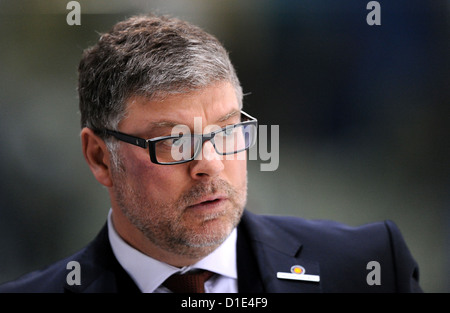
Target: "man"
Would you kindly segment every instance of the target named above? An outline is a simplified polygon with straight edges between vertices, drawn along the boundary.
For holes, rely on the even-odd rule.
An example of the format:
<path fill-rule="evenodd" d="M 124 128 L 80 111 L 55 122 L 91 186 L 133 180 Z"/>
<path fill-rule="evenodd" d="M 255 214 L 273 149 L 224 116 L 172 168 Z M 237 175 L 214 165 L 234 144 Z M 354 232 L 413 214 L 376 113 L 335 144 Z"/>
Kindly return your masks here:
<path fill-rule="evenodd" d="M 190 289 L 178 290 L 182 283 L 172 280 L 190 277 L 201 270 L 208 278 L 200 283 L 199 292 L 408 292 L 421 291 L 418 282 L 418 269 L 397 227 L 389 221 L 354 228 L 332 222 L 310 221 L 292 217 L 258 216 L 245 210 L 247 191 L 246 151 L 256 140 L 256 120 L 242 110 L 242 90 L 234 69 L 225 50 L 215 37 L 188 23 L 174 18 L 153 16 L 135 16 L 115 25 L 109 33 L 103 34 L 96 45 L 84 52 L 79 68 L 79 87 L 82 149 L 88 165 L 97 181 L 107 188 L 110 196 L 111 208 L 106 224 L 94 241 L 81 251 L 42 270 L 31 273 L 0 287 L 2 292 L 194 292 Z"/>

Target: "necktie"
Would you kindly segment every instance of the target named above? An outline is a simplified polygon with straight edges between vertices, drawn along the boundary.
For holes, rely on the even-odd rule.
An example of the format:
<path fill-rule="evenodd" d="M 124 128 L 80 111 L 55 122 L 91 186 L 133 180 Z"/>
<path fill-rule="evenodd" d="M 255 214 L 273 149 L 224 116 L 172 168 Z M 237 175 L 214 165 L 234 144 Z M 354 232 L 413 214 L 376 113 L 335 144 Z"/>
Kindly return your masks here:
<path fill-rule="evenodd" d="M 202 271 L 190 272 L 183 274 L 175 274 L 169 277 L 163 284 L 165 286 L 173 292 L 176 293 L 204 293 L 204 285 L 205 281 L 209 279 L 213 274 L 212 272 L 201 270 Z"/>

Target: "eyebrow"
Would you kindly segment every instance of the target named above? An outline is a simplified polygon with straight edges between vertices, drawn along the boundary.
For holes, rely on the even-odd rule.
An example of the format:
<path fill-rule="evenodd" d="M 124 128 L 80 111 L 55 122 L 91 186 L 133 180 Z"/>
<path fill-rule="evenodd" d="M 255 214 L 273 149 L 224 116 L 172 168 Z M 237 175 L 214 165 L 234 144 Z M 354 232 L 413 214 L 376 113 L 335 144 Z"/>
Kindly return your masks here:
<path fill-rule="evenodd" d="M 151 122 L 147 128 L 147 132 L 151 132 L 157 129 L 172 128 L 178 125 L 180 125 L 183 123 L 180 123 L 172 121 L 158 121 L 154 122 Z M 235 116 L 240 114 L 240 110 L 234 110 L 229 113 L 219 118 L 215 123 L 222 123 L 230 119 Z"/>
<path fill-rule="evenodd" d="M 220 118 L 216 121 L 217 123 L 224 122 L 235 116 L 240 114 L 240 111 L 238 110 L 234 110 Z"/>
<path fill-rule="evenodd" d="M 149 128 L 149 130 L 151 130 L 155 128 L 172 128 L 178 125 L 180 125 L 180 123 L 169 121 L 159 121 L 157 122 L 151 122 Z"/>

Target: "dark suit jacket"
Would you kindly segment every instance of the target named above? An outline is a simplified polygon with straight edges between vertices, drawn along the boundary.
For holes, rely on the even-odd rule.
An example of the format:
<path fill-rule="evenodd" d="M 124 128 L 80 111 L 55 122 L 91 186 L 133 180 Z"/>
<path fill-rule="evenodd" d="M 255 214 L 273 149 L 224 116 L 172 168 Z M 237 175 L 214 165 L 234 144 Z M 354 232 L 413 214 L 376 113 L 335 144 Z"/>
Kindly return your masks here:
<path fill-rule="evenodd" d="M 237 251 L 238 277 L 238 287 L 240 292 L 269 292 L 273 293 L 288 292 L 310 293 L 317 292 L 421 292 L 418 282 L 418 267 L 411 255 L 397 227 L 389 221 L 364 225 L 359 227 L 351 227 L 331 221 L 309 221 L 300 218 L 256 215 L 246 211 L 238 228 Z M 0 292 L 80 292 L 89 293 L 140 292 L 134 282 L 117 261 L 109 243 L 106 225 L 91 243 L 79 252 L 44 269 L 30 273 L 16 280 L 0 286 Z M 277 272 L 290 272 L 292 265 L 299 265 L 305 268 L 305 274 L 320 275 L 320 282 L 309 282 L 277 278 Z M 69 261 L 76 261 L 80 263 L 81 285 L 67 285 L 66 278 L 72 270 L 65 267 Z M 381 285 L 369 285 L 366 278 L 373 269 L 366 266 L 371 261 L 377 261 L 380 265 L 379 277 Z"/>

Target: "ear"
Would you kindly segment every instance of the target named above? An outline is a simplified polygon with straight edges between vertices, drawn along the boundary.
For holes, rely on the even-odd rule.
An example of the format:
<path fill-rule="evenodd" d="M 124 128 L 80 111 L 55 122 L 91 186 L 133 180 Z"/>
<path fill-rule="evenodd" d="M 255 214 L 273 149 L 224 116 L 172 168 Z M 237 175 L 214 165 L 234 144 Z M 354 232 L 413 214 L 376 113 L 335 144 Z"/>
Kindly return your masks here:
<path fill-rule="evenodd" d="M 86 127 L 82 129 L 81 134 L 82 150 L 85 158 L 95 178 L 103 185 L 107 187 L 112 187 L 112 182 L 110 168 L 109 152 L 104 141 L 98 136 L 94 132 L 94 131 Z"/>

